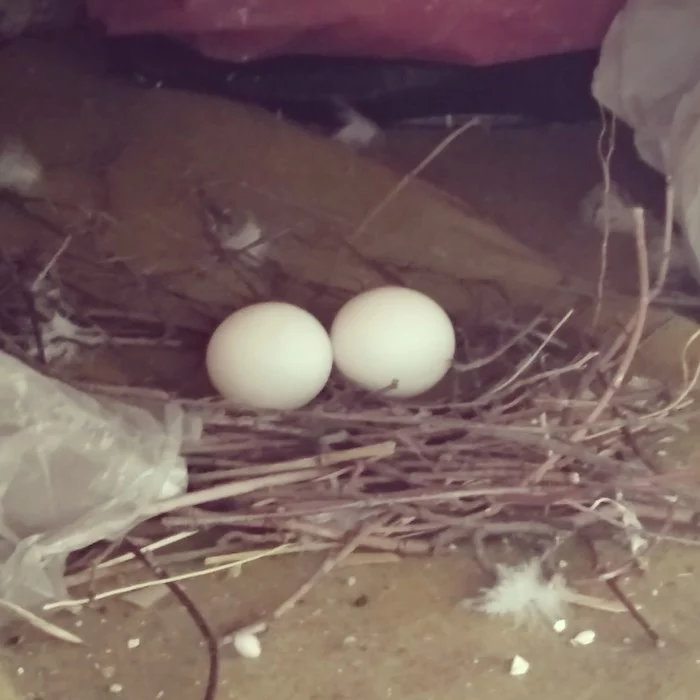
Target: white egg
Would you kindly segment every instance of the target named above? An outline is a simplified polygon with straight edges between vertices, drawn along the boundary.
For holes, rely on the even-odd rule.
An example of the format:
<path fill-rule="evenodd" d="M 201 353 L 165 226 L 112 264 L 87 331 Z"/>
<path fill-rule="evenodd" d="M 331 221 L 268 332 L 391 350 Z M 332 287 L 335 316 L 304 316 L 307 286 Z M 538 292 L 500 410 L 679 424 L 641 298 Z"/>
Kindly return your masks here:
<path fill-rule="evenodd" d="M 348 301 L 337 314 L 331 328 L 331 338 L 336 366 L 340 372 L 350 380 L 363 388 L 376 391 L 385 390 L 395 382 L 395 387 L 386 393 L 396 397 L 410 397 L 419 395 L 435 386 L 447 373 L 454 357 L 456 341 L 454 328 L 447 313 L 431 298 L 415 290 L 394 286 L 387 286 L 365 292 Z"/>
<path fill-rule="evenodd" d="M 312 315 L 300 307 L 280 302 L 266 302 L 252 305 L 239 310 L 224 320 L 211 337 L 206 353 L 206 366 L 212 384 L 226 398 L 244 407 L 262 410 L 293 410 L 305 405 L 318 395 L 329 378 L 333 360 L 330 338 L 322 324 Z"/>

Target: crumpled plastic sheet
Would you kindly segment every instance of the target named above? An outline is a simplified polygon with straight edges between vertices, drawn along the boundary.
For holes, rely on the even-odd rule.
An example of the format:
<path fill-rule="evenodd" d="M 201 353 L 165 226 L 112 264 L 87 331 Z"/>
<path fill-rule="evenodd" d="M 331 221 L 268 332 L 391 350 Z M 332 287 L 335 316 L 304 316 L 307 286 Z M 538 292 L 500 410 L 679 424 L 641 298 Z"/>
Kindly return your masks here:
<path fill-rule="evenodd" d="M 0 597 L 28 608 L 68 596 L 63 578 L 67 555 L 100 540 L 119 538 L 144 518 L 150 503 L 182 493 L 187 488 L 187 467 L 179 452 L 184 439 L 196 439 L 202 427 L 198 421 L 190 418 L 176 405 L 161 406 L 162 415 L 107 399 L 97 399 L 49 377 L 44 376 L 13 357 L 0 352 Z"/>
<path fill-rule="evenodd" d="M 695 0 L 631 0 L 613 22 L 602 46 L 601 56 L 594 79 L 593 92 L 597 100 L 634 129 L 635 144 L 641 158 L 652 167 L 670 178 L 674 185 L 676 221 L 682 226 L 696 277 L 700 280 L 700 3 Z"/>
<path fill-rule="evenodd" d="M 86 0 L 91 17 L 102 22 L 110 35 L 158 34 L 182 37 L 209 58 L 240 62 L 284 54 L 326 55 L 399 59 L 433 59 L 473 65 L 486 65 L 598 47 L 610 23 L 625 0 L 542 0 L 527 2 L 518 0 L 324 0 Z"/>

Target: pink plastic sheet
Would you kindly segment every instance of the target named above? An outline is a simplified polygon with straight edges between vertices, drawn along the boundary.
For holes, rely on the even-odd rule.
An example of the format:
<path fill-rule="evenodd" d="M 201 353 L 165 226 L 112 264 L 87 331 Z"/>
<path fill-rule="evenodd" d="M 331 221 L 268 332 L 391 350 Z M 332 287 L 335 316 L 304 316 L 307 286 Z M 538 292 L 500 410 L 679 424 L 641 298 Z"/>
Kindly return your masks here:
<path fill-rule="evenodd" d="M 86 0 L 91 16 L 101 21 L 110 35 L 160 34 L 181 37 L 209 58 L 241 62 L 283 54 L 311 54 L 442 60 L 470 65 L 485 65 L 598 47 L 624 0 L 423 0 Z"/>

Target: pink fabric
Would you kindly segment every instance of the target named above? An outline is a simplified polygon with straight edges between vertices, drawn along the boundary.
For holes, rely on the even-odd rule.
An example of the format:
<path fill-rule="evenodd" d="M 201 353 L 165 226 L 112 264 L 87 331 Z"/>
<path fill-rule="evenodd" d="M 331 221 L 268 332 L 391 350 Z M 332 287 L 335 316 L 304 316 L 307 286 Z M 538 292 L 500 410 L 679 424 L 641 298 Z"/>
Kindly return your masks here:
<path fill-rule="evenodd" d="M 209 57 L 241 62 L 282 54 L 304 53 L 308 54 L 432 59 L 475 65 L 484 65 L 598 47 L 615 14 L 625 5 L 625 0 L 86 0 L 91 15 L 102 22 L 110 35 L 128 35 L 149 33 L 180 36 Z"/>

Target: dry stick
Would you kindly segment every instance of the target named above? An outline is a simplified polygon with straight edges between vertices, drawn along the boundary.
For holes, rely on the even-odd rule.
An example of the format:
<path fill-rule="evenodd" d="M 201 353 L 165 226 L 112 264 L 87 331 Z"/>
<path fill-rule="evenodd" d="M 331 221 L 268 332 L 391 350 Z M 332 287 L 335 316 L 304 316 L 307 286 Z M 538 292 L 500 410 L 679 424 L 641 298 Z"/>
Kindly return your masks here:
<path fill-rule="evenodd" d="M 619 576 L 617 577 L 604 579 L 606 584 L 631 616 L 640 626 L 658 649 L 663 648 L 666 644 L 659 634 L 656 632 L 637 607 L 628 597 L 619 584 Z M 594 568 L 600 571 L 600 563 L 597 549 L 593 540 L 588 536 L 581 532 L 582 539 L 587 546 L 591 554 Z"/>
<path fill-rule="evenodd" d="M 43 632 L 55 638 L 74 644 L 84 644 L 83 640 L 71 632 L 48 621 L 10 601 L 0 599 L 0 608 L 10 612 L 24 621 Z"/>
<path fill-rule="evenodd" d="M 142 562 L 153 574 L 156 578 L 162 580 L 172 593 L 186 610 L 201 633 L 206 643 L 209 656 L 209 668 L 207 684 L 202 700 L 215 700 L 218 687 L 219 663 L 219 647 L 218 642 L 207 622 L 193 602 L 178 584 L 171 580 L 167 572 L 149 558 L 136 544 L 125 538 L 124 542 L 138 560 Z"/>
<path fill-rule="evenodd" d="M 366 536 L 374 528 L 371 526 L 366 526 L 360 528 L 341 548 L 329 554 L 320 567 L 299 589 L 280 605 L 275 609 L 272 615 L 273 619 L 278 619 L 291 610 L 302 598 L 306 596 L 317 583 L 324 577 L 330 573 L 335 566 L 353 552 L 362 542 Z"/>
<path fill-rule="evenodd" d="M 486 356 L 468 363 L 453 362 L 453 369 L 458 372 L 467 372 L 482 368 L 498 359 L 533 331 L 545 317 L 540 313 L 534 320 L 504 344 L 493 352 Z"/>
<path fill-rule="evenodd" d="M 671 180 L 667 180 L 665 199 L 665 212 L 663 241 L 661 265 L 659 269 L 657 279 L 650 293 L 651 301 L 655 300 L 661 293 L 665 284 L 670 264 L 673 240 L 673 236 L 675 197 L 675 192 Z"/>
<path fill-rule="evenodd" d="M 640 295 L 645 279 L 648 290 L 648 301 L 645 316 L 651 303 L 656 299 L 662 290 L 667 276 L 672 244 L 673 224 L 673 214 L 674 190 L 669 180 L 666 190 L 666 203 L 663 248 L 663 258 L 657 279 L 653 288 L 649 288 L 648 258 L 646 244 L 646 232 L 640 229 L 644 229 L 643 218 L 643 212 L 637 208 L 632 211 L 635 221 L 635 240 L 638 252 L 637 256 L 639 270 L 638 274 L 640 287 Z M 635 314 L 629 320 L 620 334 L 603 356 L 601 365 L 612 359 L 624 342 L 627 336 L 632 333 L 634 329 L 638 324 L 638 318 Z M 646 266 L 641 269 L 640 251 L 642 251 L 646 259 Z M 649 415 L 652 417 L 661 414 L 657 412 Z M 640 244 L 644 245 L 640 250 Z M 683 398 L 688 394 L 684 393 Z"/>
<path fill-rule="evenodd" d="M 379 443 L 327 453 L 322 453 L 316 456 L 301 458 L 263 465 L 246 467 L 238 467 L 226 470 L 217 470 L 216 472 L 207 474 L 208 479 L 221 479 L 275 474 L 295 470 L 318 468 L 318 469 L 356 460 L 371 460 L 382 459 L 390 457 L 395 453 L 396 445 L 395 441 L 387 441 Z M 200 454 L 200 450 L 194 450 L 193 454 Z M 215 445 L 209 451 L 215 451 Z"/>
<path fill-rule="evenodd" d="M 445 138 L 416 166 L 399 181 L 376 206 L 372 208 L 356 227 L 350 239 L 352 242 L 366 231 L 368 227 L 393 199 L 439 155 L 444 151 L 460 136 L 468 130 L 480 124 L 481 120 L 477 116 L 467 122 Z"/>
<path fill-rule="evenodd" d="M 144 581 L 134 584 L 101 592 L 88 597 L 63 600 L 48 603 L 43 607 L 44 611 L 60 609 L 69 609 L 134 592 L 140 590 L 202 577 L 230 569 L 260 557 L 256 555 L 253 559 L 233 561 L 222 564 L 201 569 L 154 580 Z M 279 548 L 271 550 L 265 550 L 264 556 L 274 556 Z"/>
<path fill-rule="evenodd" d="M 609 405 L 613 397 L 624 381 L 628 373 L 644 333 L 647 314 L 650 303 L 650 286 L 644 217 L 644 211 L 640 208 L 636 208 L 632 211 L 635 223 L 635 236 L 637 251 L 639 286 L 639 302 L 637 311 L 635 315 L 635 323 L 630 336 L 627 347 L 613 378 L 597 405 L 585 420 L 585 424 L 573 435 L 572 440 L 579 440 L 584 436 L 591 424 L 597 420 Z"/>
<path fill-rule="evenodd" d="M 173 576 L 172 580 L 176 582 L 205 576 L 239 567 L 262 558 L 288 554 L 323 551 L 332 548 L 334 543 L 281 544 L 272 548 L 241 551 L 224 553 L 222 549 L 210 548 L 179 552 L 158 556 L 162 566 L 188 564 L 196 560 L 204 562 L 204 568 Z M 158 587 L 163 581 L 149 580 L 115 589 L 105 591 L 89 598 L 61 600 L 47 604 L 49 609 L 70 608 L 109 598 L 126 595 L 146 589 Z M 134 573 L 133 562 L 126 561 L 116 570 L 112 567 L 97 570 L 98 580 Z M 64 581 L 70 589 L 85 584 L 88 580 L 89 570 L 64 577 Z M 147 547 L 142 547 L 142 551 L 147 551 Z"/>
<path fill-rule="evenodd" d="M 609 240 L 611 231 L 610 226 L 609 206 L 611 189 L 611 160 L 614 152 L 616 125 L 616 119 L 614 115 L 611 116 L 609 133 L 608 134 L 606 113 L 604 107 L 600 106 L 601 128 L 597 144 L 597 151 L 602 171 L 604 189 L 603 193 L 604 223 L 603 242 L 601 248 L 600 265 L 596 296 L 596 303 L 593 322 L 596 326 L 601 313 L 604 294 L 605 278 L 607 273 Z M 605 142 L 607 135 L 607 149 Z"/>
<path fill-rule="evenodd" d="M 556 587 L 563 601 L 569 604 L 610 613 L 620 613 L 627 612 L 627 608 L 623 604 L 586 594 L 580 593 L 567 587 L 561 575 L 556 573 L 549 584 Z"/>
<path fill-rule="evenodd" d="M 602 414 L 607 408 L 626 377 L 636 354 L 644 332 L 647 314 L 650 303 L 650 287 L 644 216 L 642 208 L 636 208 L 632 211 L 635 222 L 635 237 L 637 252 L 639 287 L 639 300 L 637 310 L 630 321 L 632 325 L 627 346 L 612 380 L 594 408 L 586 418 L 582 426 L 577 429 L 570 438 L 571 442 L 578 442 L 584 438 L 592 425 Z M 559 456 L 555 454 L 543 463 L 528 480 L 537 483 L 558 462 Z M 625 329 L 621 337 L 627 334 Z"/>
<path fill-rule="evenodd" d="M 41 284 L 47 276 L 71 243 L 73 239 L 73 235 L 68 233 L 58 249 L 37 276 L 30 287 L 30 292 L 36 292 L 39 288 Z"/>
<path fill-rule="evenodd" d="M 575 311 L 571 308 L 557 323 L 541 342 L 534 352 L 519 365 L 511 376 L 504 380 L 494 388 L 488 391 L 485 397 L 492 397 L 501 392 L 510 385 L 528 369 L 535 361 L 560 329 L 569 319 Z"/>
<path fill-rule="evenodd" d="M 151 553 L 168 546 L 179 542 L 196 534 L 193 530 L 177 533 L 167 536 L 142 547 L 141 550 L 145 553 Z M 135 558 L 133 553 L 129 552 L 112 558 L 98 562 L 96 566 L 97 569 L 104 569 L 112 567 L 116 565 L 124 563 Z"/>
<path fill-rule="evenodd" d="M 277 620 L 296 606 L 299 601 L 308 594 L 319 581 L 333 570 L 340 562 L 348 557 L 357 547 L 361 545 L 364 539 L 375 526 L 363 526 L 358 529 L 341 548 L 330 553 L 312 576 L 290 596 L 275 609 L 271 616 L 271 620 Z M 244 630 L 249 631 L 263 631 L 267 629 L 268 623 L 264 619 L 242 628 L 237 627 L 224 633 L 221 637 L 223 645 L 231 642 L 235 634 Z"/>
<path fill-rule="evenodd" d="M 667 645 L 665 641 L 640 612 L 637 606 L 633 603 L 622 589 L 619 583 L 619 577 L 606 580 L 607 585 L 624 606 L 633 619 L 639 624 L 651 640 L 658 649 L 664 648 Z"/>
<path fill-rule="evenodd" d="M 310 469 L 306 471 L 298 471 L 273 475 L 250 479 L 244 481 L 224 484 L 157 502 L 152 504 L 144 511 L 144 516 L 155 517 L 171 511 L 187 508 L 209 502 L 229 498 L 280 485 L 286 485 L 314 479 L 325 474 L 324 470 L 314 470 Z"/>

